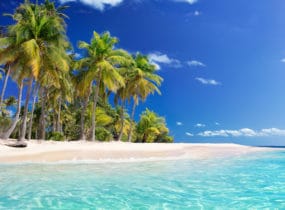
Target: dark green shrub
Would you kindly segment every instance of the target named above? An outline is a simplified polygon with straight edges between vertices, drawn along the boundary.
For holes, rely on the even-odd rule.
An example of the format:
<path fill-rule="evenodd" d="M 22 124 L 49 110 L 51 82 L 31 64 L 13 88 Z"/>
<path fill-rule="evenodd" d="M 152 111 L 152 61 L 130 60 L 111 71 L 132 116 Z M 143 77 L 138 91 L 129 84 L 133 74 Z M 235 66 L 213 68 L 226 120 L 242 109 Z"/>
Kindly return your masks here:
<path fill-rule="evenodd" d="M 102 127 L 97 127 L 96 130 L 96 139 L 100 141 L 108 141 L 112 140 L 113 136 L 112 136 L 111 132 L 106 129 Z"/>
<path fill-rule="evenodd" d="M 48 138 L 49 140 L 60 141 L 64 141 L 65 139 L 65 138 L 64 134 L 63 134 L 59 132 L 51 132 L 50 134 L 49 132 Z"/>

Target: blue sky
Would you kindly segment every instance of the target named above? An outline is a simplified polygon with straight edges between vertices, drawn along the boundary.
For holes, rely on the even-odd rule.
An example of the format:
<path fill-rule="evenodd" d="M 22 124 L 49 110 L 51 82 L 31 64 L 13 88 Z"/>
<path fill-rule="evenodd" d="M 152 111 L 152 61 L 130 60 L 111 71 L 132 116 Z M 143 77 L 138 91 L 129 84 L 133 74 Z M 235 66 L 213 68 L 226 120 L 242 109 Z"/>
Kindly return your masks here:
<path fill-rule="evenodd" d="M 257 144 L 262 145 L 285 144 L 285 11 L 285 4 L 283 0 L 274 0 L 270 1 L 260 0 L 220 0 L 214 1 L 206 0 L 79 0 L 62 0 L 57 3 L 65 3 L 71 7 L 66 11 L 69 17 L 67 21 L 68 27 L 68 34 L 76 52 L 81 53 L 76 47 L 77 40 L 89 41 L 93 30 L 100 32 L 108 30 L 114 36 L 118 37 L 120 41 L 118 46 L 132 52 L 139 51 L 149 55 L 153 63 L 157 65 L 159 74 L 165 79 L 161 88 L 162 94 L 149 97 L 146 103 L 141 105 L 137 111 L 137 119 L 140 112 L 147 107 L 165 117 L 172 134 L 177 141 L 194 142 L 235 142 L 245 144 Z M 0 12 L 12 12 L 14 7 L 22 1 L 0 2 Z M 15 86 L 11 83 L 7 94 L 17 94 Z M 0 22 L 4 25 L 10 22 L 7 17 L 0 17 Z"/>

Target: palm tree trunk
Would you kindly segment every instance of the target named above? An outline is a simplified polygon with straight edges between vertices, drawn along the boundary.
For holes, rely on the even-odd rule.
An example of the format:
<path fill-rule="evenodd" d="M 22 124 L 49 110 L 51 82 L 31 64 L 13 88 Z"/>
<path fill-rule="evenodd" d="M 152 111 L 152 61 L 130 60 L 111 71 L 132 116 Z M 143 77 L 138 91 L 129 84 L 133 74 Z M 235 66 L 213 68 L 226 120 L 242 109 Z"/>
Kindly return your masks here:
<path fill-rule="evenodd" d="M 55 112 L 55 110 L 53 110 L 53 115 L 52 120 L 53 118 L 52 128 L 52 132 L 56 132 L 57 130 L 57 116 Z"/>
<path fill-rule="evenodd" d="M 83 106 L 81 112 L 80 127 L 80 140 L 86 140 L 85 131 L 85 115 L 88 103 L 89 97 L 89 96 L 85 99 L 83 99 Z"/>
<path fill-rule="evenodd" d="M 18 96 L 17 109 L 14 120 L 13 121 L 10 127 L 6 132 L 1 135 L 1 138 L 4 139 L 8 139 L 16 127 L 17 123 L 18 123 L 21 110 L 22 93 L 23 89 L 23 81 L 21 81 L 18 92 Z"/>
<path fill-rule="evenodd" d="M 62 129 L 61 122 L 60 123 L 61 119 L 61 105 L 62 101 L 60 97 L 58 103 L 58 107 L 57 122 L 57 126 L 56 131 L 62 133 Z"/>
<path fill-rule="evenodd" d="M 92 90 L 92 86 L 93 82 L 92 80 L 89 87 L 89 91 L 87 96 L 85 97 L 87 98 L 83 98 L 83 107 L 81 113 L 80 132 L 80 140 L 86 140 L 85 129 L 85 115 L 87 108 L 90 96 Z"/>
<path fill-rule="evenodd" d="M 28 84 L 28 88 L 26 96 L 25 103 L 23 118 L 22 123 L 20 130 L 20 134 L 18 140 L 18 141 L 22 141 L 24 140 L 26 135 L 27 119 L 29 102 L 32 88 L 33 83 L 33 79 L 30 79 Z"/>
<path fill-rule="evenodd" d="M 121 117 L 120 115 L 121 121 L 121 126 L 119 135 L 118 140 L 119 141 L 121 141 L 123 135 L 123 131 L 125 123 L 124 116 L 124 110 L 125 102 L 122 102 L 121 111 Z"/>
<path fill-rule="evenodd" d="M 142 143 L 146 143 L 147 137 L 147 136 L 144 132 L 143 136 Z"/>
<path fill-rule="evenodd" d="M 2 112 L 2 105 L 4 98 L 5 93 L 8 81 L 8 79 L 10 75 L 11 69 L 9 64 L 8 70 L 5 76 L 4 82 L 1 93 L 0 102 L 0 112 Z"/>
<path fill-rule="evenodd" d="M 98 99 L 100 87 L 101 79 L 99 75 L 99 79 L 96 85 L 96 87 L 94 97 L 92 117 L 92 126 L 91 141 L 95 141 L 96 137 L 95 128 L 96 130 L 96 110 Z"/>
<path fill-rule="evenodd" d="M 33 95 L 33 101 L 31 113 L 29 124 L 28 135 L 28 140 L 32 139 L 31 138 L 32 130 L 33 122 L 33 118 L 35 106 L 36 101 L 37 97 L 38 87 L 39 86 L 35 87 Z"/>
<path fill-rule="evenodd" d="M 46 101 L 46 92 L 45 88 L 42 88 L 41 99 L 41 111 L 40 122 L 40 126 L 39 139 L 45 140 L 45 128 L 46 124 L 45 119 L 46 121 L 45 117 Z"/>
<path fill-rule="evenodd" d="M 131 120 L 130 129 L 128 135 L 128 142 L 131 142 L 132 140 L 132 136 L 133 126 L 135 111 L 136 105 L 135 101 L 134 101 L 132 109 Z"/>

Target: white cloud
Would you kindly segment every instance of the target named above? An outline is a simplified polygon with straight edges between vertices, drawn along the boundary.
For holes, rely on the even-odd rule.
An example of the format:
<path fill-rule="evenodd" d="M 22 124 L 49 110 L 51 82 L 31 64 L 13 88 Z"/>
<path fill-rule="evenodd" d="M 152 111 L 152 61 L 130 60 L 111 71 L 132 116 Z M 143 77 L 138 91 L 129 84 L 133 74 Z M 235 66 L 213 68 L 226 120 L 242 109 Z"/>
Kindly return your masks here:
<path fill-rule="evenodd" d="M 193 4 L 199 1 L 197 0 L 173 0 L 176 2 L 183 2 L 191 4 Z"/>
<path fill-rule="evenodd" d="M 221 83 L 213 79 L 207 79 L 199 77 L 197 77 L 196 80 L 203 84 L 208 85 L 212 85 L 216 86 L 217 85 L 221 85 Z"/>
<path fill-rule="evenodd" d="M 264 136 L 272 135 L 279 136 L 285 136 L 285 130 L 283 130 L 276 128 L 270 128 L 268 129 L 263 129 L 261 130 L 261 134 Z"/>
<path fill-rule="evenodd" d="M 65 52 L 69 55 L 73 55 L 75 59 L 81 59 L 83 57 L 82 54 L 75 52 L 68 50 L 70 51 Z"/>
<path fill-rule="evenodd" d="M 201 14 L 202 13 L 196 10 L 194 13 L 194 16 L 200 16 Z"/>
<path fill-rule="evenodd" d="M 160 63 L 169 64 L 173 61 L 167 56 L 169 55 L 158 53 L 153 53 L 149 54 L 149 56 L 150 60 Z"/>
<path fill-rule="evenodd" d="M 7 110 L 9 114 L 9 117 L 13 117 L 15 115 L 15 111 L 13 110 Z"/>
<path fill-rule="evenodd" d="M 192 133 L 188 132 L 184 133 L 188 136 L 192 137 L 193 136 L 194 136 Z"/>
<path fill-rule="evenodd" d="M 62 4 L 69 2 L 80 2 L 88 6 L 90 6 L 101 11 L 103 11 L 104 10 L 106 6 L 114 7 L 117 6 L 125 0 L 57 0 Z M 171 0 L 175 2 L 180 2 L 184 3 L 193 4 L 198 2 L 198 0 Z M 200 15 L 200 13 L 199 11 L 195 11 L 194 14 L 196 16 Z M 136 1 L 140 2 L 139 0 Z"/>
<path fill-rule="evenodd" d="M 168 65 L 175 68 L 180 68 L 182 66 L 180 61 L 176 59 L 170 58 L 168 55 L 160 53 L 161 52 L 157 52 L 153 53 L 150 53 L 148 56 L 151 63 L 151 64 L 155 65 L 156 69 L 159 70 L 161 69 L 161 64 Z"/>
<path fill-rule="evenodd" d="M 219 126 L 221 124 L 219 122 L 215 122 L 215 125 Z"/>
<path fill-rule="evenodd" d="M 200 61 L 194 60 L 189 60 L 191 61 L 187 61 L 187 63 L 190 67 L 194 66 L 192 67 L 206 67 L 206 65 Z"/>
<path fill-rule="evenodd" d="M 122 4 L 123 0 L 59 0 L 59 2 L 63 4 L 63 3 L 72 2 L 80 2 L 84 4 L 92 7 L 101 11 L 103 11 L 105 8 L 105 6 L 109 6 L 113 7 L 118 6 L 121 2 Z"/>
<path fill-rule="evenodd" d="M 207 137 L 257 137 L 276 136 L 285 136 L 285 130 L 277 129 L 279 128 L 273 128 L 263 129 L 259 130 L 259 131 L 248 128 L 241 128 L 243 129 L 235 130 L 222 130 L 210 131 L 206 131 L 198 133 L 198 136 Z"/>
<path fill-rule="evenodd" d="M 60 0 L 58 1 L 62 4 L 69 2 L 75 2 L 77 0 Z"/>
<path fill-rule="evenodd" d="M 176 122 L 176 125 L 181 126 L 184 124 L 181 122 Z"/>
<path fill-rule="evenodd" d="M 281 62 L 285 63 L 285 58 L 284 58 L 280 60 L 282 61 Z"/>
<path fill-rule="evenodd" d="M 200 123 L 198 123 L 194 126 L 197 127 L 205 127 L 207 125 Z"/>
<path fill-rule="evenodd" d="M 83 56 L 79 53 L 75 53 L 74 57 L 77 59 L 83 58 L 81 57 Z"/>

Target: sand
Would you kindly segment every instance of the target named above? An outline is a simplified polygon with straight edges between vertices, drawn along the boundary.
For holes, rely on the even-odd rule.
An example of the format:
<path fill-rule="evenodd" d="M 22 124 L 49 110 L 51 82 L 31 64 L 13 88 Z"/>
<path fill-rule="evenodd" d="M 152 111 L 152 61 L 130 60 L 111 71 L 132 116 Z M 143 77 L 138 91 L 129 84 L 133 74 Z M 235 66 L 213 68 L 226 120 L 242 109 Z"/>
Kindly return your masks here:
<path fill-rule="evenodd" d="M 97 142 L 77 141 L 67 142 L 45 141 L 40 141 L 34 140 L 28 141 L 28 147 L 24 148 L 14 148 L 3 145 L 9 142 L 6 140 L 0 140 L 0 163 L 13 163 L 32 162 L 34 163 L 72 161 L 108 161 L 113 162 L 157 160 L 182 159 L 204 159 L 220 157 L 226 157 L 239 156 L 250 153 L 255 152 L 273 150 L 269 148 L 253 147 L 234 144 L 201 144 L 179 143 L 150 143 L 146 144 L 138 143 L 112 142 Z"/>

